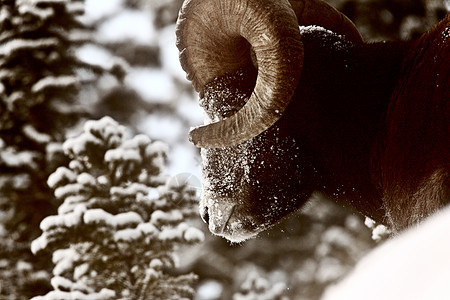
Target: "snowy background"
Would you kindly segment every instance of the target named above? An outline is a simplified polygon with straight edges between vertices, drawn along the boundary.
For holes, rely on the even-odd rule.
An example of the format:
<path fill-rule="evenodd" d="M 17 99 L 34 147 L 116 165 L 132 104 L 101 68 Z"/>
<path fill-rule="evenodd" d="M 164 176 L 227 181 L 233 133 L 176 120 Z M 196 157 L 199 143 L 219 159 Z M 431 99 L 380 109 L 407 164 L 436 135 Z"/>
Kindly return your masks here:
<path fill-rule="evenodd" d="M 98 102 L 104 94 L 116 89 L 129 89 L 133 95 L 120 99 L 114 99 L 126 108 L 130 114 L 126 121 L 136 130 L 146 134 L 153 139 L 157 139 L 166 142 L 170 145 L 168 173 L 172 175 L 190 173 L 200 178 L 200 161 L 198 157 L 198 150 L 187 141 L 187 134 L 191 126 L 202 124 L 203 120 L 202 110 L 197 106 L 197 96 L 192 89 L 179 63 L 176 45 L 174 18 L 180 5 L 180 1 L 142 1 L 133 7 L 126 4 L 126 0 L 87 0 L 86 5 L 86 15 L 82 18 L 84 22 L 97 28 L 95 38 L 109 48 L 113 48 L 114 54 L 104 48 L 94 45 L 87 45 L 79 49 L 79 57 L 88 62 L 107 66 L 112 63 L 113 55 L 125 55 L 130 67 L 124 81 L 125 86 L 119 86 L 119 82 L 106 77 L 101 84 L 98 94 Z M 110 115 L 120 120 L 123 112 L 118 107 L 116 111 L 109 111 Z M 110 103 L 105 105 L 115 105 Z"/>
<path fill-rule="evenodd" d="M 77 48 L 76 55 L 80 60 L 109 69 L 121 58 L 128 69 L 123 81 L 109 74 L 104 74 L 93 84 L 85 86 L 79 95 L 78 102 L 94 120 L 109 115 L 125 126 L 129 136 L 142 133 L 154 140 L 159 140 L 169 144 L 168 165 L 164 173 L 175 180 L 186 181 L 200 192 L 200 152 L 187 141 L 187 134 L 190 127 L 202 124 L 204 115 L 197 104 L 198 99 L 179 64 L 178 51 L 175 45 L 175 23 L 182 0 L 87 0 L 85 15 L 80 19 L 93 30 L 95 43 L 89 43 Z M 319 299 L 326 287 L 334 283 L 350 272 L 359 259 L 376 245 L 371 236 L 372 232 L 364 223 L 364 218 L 348 209 L 340 207 L 321 197 L 317 196 L 300 212 L 285 220 L 279 225 L 242 245 L 231 245 L 223 239 L 212 236 L 198 217 L 193 223 L 205 233 L 205 242 L 194 246 L 182 247 L 179 251 L 180 264 L 176 274 L 195 273 L 200 277 L 196 287 L 196 300 L 233 299 L 261 299 L 251 294 L 256 291 L 270 299 L 291 299 L 312 300 Z M 428 29 L 450 9 L 450 2 L 441 0 L 329 0 L 332 4 L 351 18 L 368 41 L 405 39 L 414 37 Z M 12 270 L 7 258 L 0 257 L 0 295 L 8 299 L 23 299 L 21 295 L 5 295 L 7 278 L 13 273 L 23 276 L 32 268 L 28 262 L 18 260 Z M 77 136 L 82 125 L 73 127 L 68 136 Z M 88 72 L 79 74 L 87 82 L 91 81 L 92 74 Z M 0 218 L 5 216 L 0 210 Z"/>
<path fill-rule="evenodd" d="M 314 202 L 300 215 L 294 216 L 273 230 L 242 246 L 231 246 L 222 240 L 211 236 L 203 226 L 208 241 L 194 249 L 187 249 L 181 265 L 187 270 L 192 270 L 201 276 L 196 299 L 231 299 L 230 291 L 237 291 L 246 278 L 255 273 L 272 285 L 281 282 L 292 299 L 317 299 L 324 286 L 341 278 L 364 253 L 375 245 L 370 239 L 370 230 L 364 227 L 360 217 L 321 199 Z M 143 132 L 152 138 L 167 142 L 170 146 L 168 174 L 193 174 L 194 178 L 200 178 L 200 160 L 197 150 L 185 140 L 189 128 L 202 123 L 203 117 L 201 109 L 197 105 L 198 97 L 192 90 L 178 62 L 178 51 L 175 46 L 174 22 L 180 1 L 164 1 L 160 0 L 140 1 L 133 9 L 123 0 L 106 1 L 90 0 L 86 2 L 86 23 L 96 24 L 98 41 L 113 47 L 116 55 L 132 50 L 116 46 L 131 43 L 136 48 L 129 72 L 125 79 L 125 85 L 137 93 L 135 102 L 142 101 L 149 110 L 137 110 L 131 112 L 129 123 L 137 130 Z M 442 1 L 350 1 L 338 0 L 333 3 L 356 22 L 366 39 L 372 40 L 410 38 L 420 33 L 434 21 L 442 6 Z M 79 53 L 87 60 L 108 65 L 108 53 L 95 47 L 85 47 Z M 154 58 L 137 57 L 139 48 L 153 49 Z M 114 89 L 114 82 L 104 81 L 103 91 Z"/>

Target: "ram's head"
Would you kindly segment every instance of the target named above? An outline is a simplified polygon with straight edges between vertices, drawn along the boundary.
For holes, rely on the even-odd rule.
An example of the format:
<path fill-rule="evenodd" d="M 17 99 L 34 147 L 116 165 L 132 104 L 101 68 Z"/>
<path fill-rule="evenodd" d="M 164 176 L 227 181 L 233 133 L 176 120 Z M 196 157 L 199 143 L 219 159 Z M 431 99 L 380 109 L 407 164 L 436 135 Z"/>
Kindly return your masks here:
<path fill-rule="evenodd" d="M 255 235 L 300 206 L 311 195 L 315 171 L 311 165 L 307 149 L 292 137 L 289 126 L 283 123 L 283 117 L 296 89 L 303 69 L 303 47 L 298 25 L 320 25 L 345 35 L 352 40 L 361 40 L 359 33 L 347 18 L 324 2 L 317 0 L 210 0 L 186 0 L 181 10 L 177 27 L 177 45 L 180 51 L 180 61 L 187 75 L 200 95 L 202 105 L 206 112 L 205 125 L 194 129 L 190 133 L 190 140 L 197 146 L 202 148 L 204 189 L 200 209 L 203 219 L 208 223 L 211 231 L 232 241 L 239 242 Z"/>

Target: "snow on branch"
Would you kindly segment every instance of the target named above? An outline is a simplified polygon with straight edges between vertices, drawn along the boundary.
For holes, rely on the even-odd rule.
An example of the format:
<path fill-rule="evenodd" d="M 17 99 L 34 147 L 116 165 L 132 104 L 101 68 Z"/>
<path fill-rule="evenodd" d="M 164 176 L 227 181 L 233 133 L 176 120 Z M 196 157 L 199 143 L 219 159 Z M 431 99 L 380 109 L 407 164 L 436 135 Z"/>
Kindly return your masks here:
<path fill-rule="evenodd" d="M 63 201 L 59 213 L 42 224 L 48 230 L 33 245 L 34 250 L 45 249 L 61 242 L 84 224 L 75 212 L 78 205 L 92 206 L 110 203 L 106 185 L 99 182 L 97 187 L 88 184 L 95 174 L 91 178 L 78 172 L 89 163 L 74 159 L 73 168 L 68 168 L 49 179 L 49 174 L 68 160 L 63 152 L 62 143 L 67 131 L 85 116 L 86 108 L 79 103 L 79 94 L 83 85 L 95 83 L 103 75 L 115 77 L 124 76 L 126 64 L 112 55 L 114 63 L 107 68 L 88 62 L 79 61 L 75 51 L 86 43 L 95 43 L 92 30 L 82 23 L 79 17 L 84 10 L 84 0 L 1 0 L 0 7 L 0 105 L 0 198 L 7 217 L 0 216 L 0 232 L 8 238 L 0 242 L 0 257 L 6 257 L 1 263 L 12 264 L 18 259 L 28 262 L 35 260 L 29 250 L 30 241 L 40 233 L 39 224 L 41 220 L 56 210 L 58 204 Z M 33 294 L 28 286 L 36 286 L 36 291 L 48 286 L 41 275 L 49 266 L 46 260 L 41 260 L 39 264 L 32 265 L 33 276 L 3 277 L 5 281 L 0 290 L 0 297 L 14 295 L 21 299 Z M 14 255 L 9 254 L 11 246 L 18 248 Z M 1 272 L 9 272 L 10 266 L 3 266 Z M 92 74 L 87 82 L 85 73 Z M 51 189 L 45 184 L 47 179 Z M 134 198 L 130 194 L 128 202 Z M 82 167 L 75 168 L 76 163 Z"/>
<path fill-rule="evenodd" d="M 154 142 L 144 135 L 138 135 L 129 139 L 125 139 L 125 129 L 111 118 L 105 116 L 102 120 L 86 122 L 83 132 L 78 136 L 67 140 L 63 145 L 64 152 L 72 159 L 67 167 L 59 167 L 48 179 L 48 184 L 54 191 L 55 197 L 63 201 L 56 215 L 47 217 L 41 223 L 42 235 L 32 243 L 32 251 L 37 254 L 43 251 L 55 251 L 53 258 L 55 264 L 53 284 L 55 291 L 37 299 L 52 299 L 53 295 L 64 295 L 59 293 L 80 293 L 88 295 L 101 293 L 101 288 L 113 291 L 117 297 L 150 299 L 155 295 L 190 297 L 193 292 L 191 285 L 195 279 L 194 274 L 174 277 L 165 273 L 165 269 L 174 267 L 175 247 L 180 244 L 195 244 L 203 241 L 204 237 L 201 231 L 187 223 L 188 218 L 197 214 L 195 193 L 186 185 L 172 185 L 162 173 L 167 153 L 167 145 L 159 142 Z M 71 253 L 72 260 L 65 259 L 62 253 Z"/>
<path fill-rule="evenodd" d="M 0 55 L 9 56 L 13 53 L 23 50 L 29 50 L 47 48 L 54 47 L 58 46 L 59 41 L 55 38 L 42 38 L 40 39 L 31 40 L 29 39 L 15 39 L 8 42 L 4 44 L 0 45 Z"/>
<path fill-rule="evenodd" d="M 35 83 L 32 87 L 32 92 L 36 93 L 41 92 L 46 89 L 53 88 L 67 88 L 75 86 L 79 83 L 79 79 L 74 76 L 48 76 L 41 79 Z"/>

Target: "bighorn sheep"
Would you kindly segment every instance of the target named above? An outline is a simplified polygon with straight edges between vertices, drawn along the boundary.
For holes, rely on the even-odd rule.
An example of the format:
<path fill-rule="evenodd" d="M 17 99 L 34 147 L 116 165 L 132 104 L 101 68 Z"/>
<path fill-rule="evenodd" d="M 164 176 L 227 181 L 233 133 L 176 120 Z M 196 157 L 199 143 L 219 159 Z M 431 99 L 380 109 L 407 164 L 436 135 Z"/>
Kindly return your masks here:
<path fill-rule="evenodd" d="M 237 243 L 256 235 L 305 203 L 314 191 L 323 192 L 338 202 L 351 205 L 364 214 L 398 231 L 416 223 L 450 202 L 449 119 L 450 14 L 433 29 L 415 41 L 402 42 L 364 43 L 355 26 L 344 15 L 320 0 L 209 0 L 185 0 L 179 16 L 176 32 L 181 64 L 201 97 L 201 103 L 206 112 L 205 125 L 192 130 L 189 137 L 195 145 L 202 148 L 204 189 L 200 206 L 202 216 L 212 232 Z M 317 25 L 329 30 L 308 27 L 298 26 Z"/>

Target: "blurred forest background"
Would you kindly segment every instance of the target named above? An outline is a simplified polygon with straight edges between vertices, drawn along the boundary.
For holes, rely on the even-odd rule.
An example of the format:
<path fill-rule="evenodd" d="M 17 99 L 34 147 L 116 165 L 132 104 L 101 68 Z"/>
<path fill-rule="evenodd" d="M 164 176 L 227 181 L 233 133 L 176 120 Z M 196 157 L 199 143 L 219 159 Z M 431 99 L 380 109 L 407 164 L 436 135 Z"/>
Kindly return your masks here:
<path fill-rule="evenodd" d="M 175 45 L 175 21 L 183 0 L 21 0 L 0 0 L 0 299 L 27 299 L 57 289 L 69 291 L 73 288 L 50 279 L 56 276 L 51 251 L 33 255 L 30 244 L 43 233 L 39 225 L 44 218 L 66 212 L 58 208 L 67 199 L 56 192 L 57 184 L 46 180 L 60 166 L 68 166 L 68 180 L 70 172 L 79 172 L 75 145 L 62 147 L 65 139 L 78 137 L 84 130 L 97 138 L 110 139 L 105 130 L 95 129 L 97 125 L 83 126 L 86 120 L 97 120 L 109 116 L 116 121 L 105 121 L 120 142 L 112 143 L 111 149 L 122 148 L 139 152 L 145 146 L 147 156 L 133 162 L 135 170 L 146 159 L 153 162 L 160 156 L 167 158 L 166 168 L 147 170 L 145 174 L 158 174 L 160 181 L 136 176 L 136 183 L 152 188 L 164 187 L 163 179 L 170 179 L 165 192 L 158 191 L 161 201 L 172 187 L 187 200 L 189 208 L 181 216 L 190 219 L 188 227 L 179 226 L 181 220 L 167 214 L 168 225 L 181 229 L 164 237 L 176 244 L 158 244 L 161 251 L 177 252 L 178 262 L 168 267 L 156 260 L 145 262 L 153 268 L 167 288 L 179 284 L 187 287 L 179 293 L 198 300 L 215 299 L 319 299 L 324 289 L 344 276 L 361 257 L 376 245 L 362 217 L 348 208 L 340 207 L 318 195 L 300 212 L 289 217 L 276 227 L 241 245 L 231 245 L 223 239 L 212 236 L 190 205 L 196 201 L 194 195 L 200 193 L 200 159 L 198 149 L 189 144 L 186 137 L 190 127 L 201 124 L 203 119 L 202 110 L 197 106 L 198 97 L 179 66 L 177 49 Z M 393 40 L 416 38 L 445 16 L 450 9 L 450 2 L 445 0 L 329 0 L 331 4 L 353 20 L 366 41 Z M 99 166 L 96 175 L 112 167 L 106 159 Z M 142 138 L 142 133 L 154 141 L 161 141 L 168 145 L 168 149 Z M 106 292 L 102 295 L 98 288 L 98 299 L 112 297 Z M 126 159 L 126 169 L 130 166 L 129 156 L 123 155 L 120 159 Z M 131 143 L 120 139 L 138 136 Z M 77 183 L 88 185 L 86 176 Z M 182 190 L 186 186 L 193 188 L 194 193 Z M 195 231 L 195 227 L 204 232 L 204 238 Z M 169 299 L 156 294 L 150 298 Z M 78 233 L 66 232 L 66 238 Z M 175 237 L 181 231 L 183 238 Z M 95 273 L 89 279 L 95 281 Z"/>

